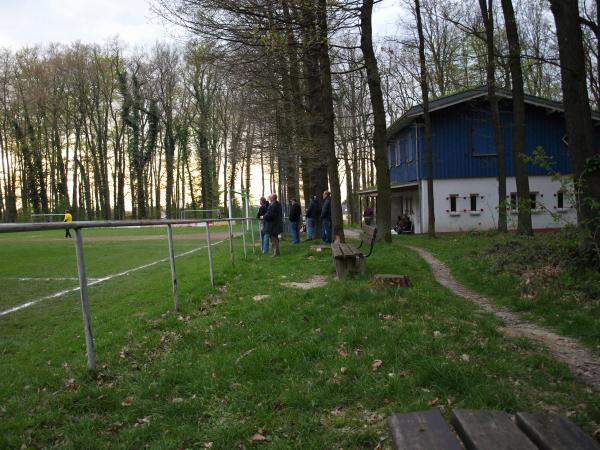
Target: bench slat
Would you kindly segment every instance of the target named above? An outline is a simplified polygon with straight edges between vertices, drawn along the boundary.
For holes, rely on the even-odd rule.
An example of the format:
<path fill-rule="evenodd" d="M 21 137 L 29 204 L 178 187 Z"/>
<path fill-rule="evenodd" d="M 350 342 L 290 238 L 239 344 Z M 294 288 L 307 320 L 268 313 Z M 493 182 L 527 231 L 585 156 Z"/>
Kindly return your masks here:
<path fill-rule="evenodd" d="M 591 437 L 586 434 L 573 423 L 566 418 L 554 415 L 537 415 L 520 412 L 516 416 L 517 425 L 543 450 L 600 450 L 600 445 L 596 444 Z"/>
<path fill-rule="evenodd" d="M 389 418 L 388 422 L 392 439 L 394 449 L 399 450 L 461 450 L 462 448 L 456 437 L 445 422 L 439 410 L 435 410 L 423 411 L 396 415 Z"/>
<path fill-rule="evenodd" d="M 451 422 L 465 444 L 466 448 L 470 450 L 537 450 L 537 448 L 517 426 L 505 412 L 499 411 L 454 410 L 452 414 Z"/>

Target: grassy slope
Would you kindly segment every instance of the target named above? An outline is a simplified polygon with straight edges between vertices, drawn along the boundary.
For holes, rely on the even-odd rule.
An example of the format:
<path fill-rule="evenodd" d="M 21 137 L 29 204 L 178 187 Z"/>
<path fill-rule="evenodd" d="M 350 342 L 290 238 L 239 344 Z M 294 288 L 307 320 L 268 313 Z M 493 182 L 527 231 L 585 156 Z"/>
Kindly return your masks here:
<path fill-rule="evenodd" d="M 220 246 L 216 255 L 218 289 L 209 288 L 205 253 L 177 260 L 183 315 L 172 314 L 168 268 L 166 263 L 90 289 L 100 371 L 95 379 L 86 374 L 81 320 L 76 294 L 0 319 L 0 447 L 51 446 L 62 448 L 151 448 L 200 447 L 206 442 L 214 442 L 213 448 L 253 447 L 250 439 L 261 427 L 274 448 L 372 448 L 386 436 L 385 418 L 393 413 L 443 405 L 446 413 L 450 407 L 559 412 L 570 415 L 589 432 L 600 423 L 600 397 L 578 383 L 565 367 L 553 361 L 539 347 L 522 340 L 505 340 L 497 331 L 498 322 L 435 284 L 424 261 L 398 245 L 377 247 L 368 262 L 369 272 L 409 274 L 415 286 L 410 289 L 375 289 L 364 279 L 331 282 L 322 289 L 302 291 L 281 287 L 281 281 L 303 281 L 318 273 L 334 277 L 329 253 L 311 253 L 306 244 L 292 247 L 283 243 L 281 259 L 252 257 L 242 262 L 238 243 L 235 269 L 229 266 L 227 246 Z M 384 361 L 376 372 L 371 366 L 375 358 Z M 271 296 L 258 302 L 252 298 L 259 293 Z"/>
<path fill-rule="evenodd" d="M 554 329 L 561 334 L 575 337 L 595 351 L 600 354 L 600 297 L 593 300 L 577 300 L 577 288 L 584 283 L 595 283 L 600 287 L 600 275 L 592 270 L 581 270 L 565 271 L 548 291 L 534 299 L 523 297 L 521 289 L 519 275 L 507 270 L 499 273 L 491 267 L 495 257 L 487 250 L 495 243 L 510 239 L 513 244 L 520 247 L 530 246 L 533 239 L 543 242 L 554 237 L 550 234 L 541 234 L 531 238 L 525 237 L 489 235 L 475 233 L 442 237 L 433 239 L 426 236 L 397 237 L 398 242 L 406 242 L 421 246 L 431 251 L 451 268 L 454 277 L 476 291 L 488 296 L 499 304 L 504 305 L 518 312 L 525 318 Z M 516 251 L 508 259 L 522 257 L 535 259 L 537 255 Z"/>

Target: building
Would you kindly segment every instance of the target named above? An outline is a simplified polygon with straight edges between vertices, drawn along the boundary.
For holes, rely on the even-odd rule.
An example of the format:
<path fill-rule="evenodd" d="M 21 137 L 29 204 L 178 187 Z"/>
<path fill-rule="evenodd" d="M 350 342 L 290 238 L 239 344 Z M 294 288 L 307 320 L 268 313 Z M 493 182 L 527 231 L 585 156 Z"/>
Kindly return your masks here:
<path fill-rule="evenodd" d="M 493 229 L 497 227 L 498 213 L 498 185 L 496 152 L 486 87 L 480 87 L 430 101 L 432 129 L 434 194 L 436 232 L 452 232 Z M 427 178 L 422 105 L 412 108 L 389 128 L 387 136 L 392 196 L 392 220 L 394 224 L 399 214 L 407 213 L 411 218 L 416 233 L 427 232 Z M 553 171 L 564 175 L 571 172 L 567 150 L 565 126 L 562 104 L 533 96 L 525 96 L 526 110 L 525 152 L 531 156 L 535 148 L 541 148 L 550 159 Z M 564 180 L 551 176 L 548 168 L 529 161 L 528 168 L 532 210 L 532 221 L 534 229 L 556 228 L 576 221 L 576 212 Z M 512 151 L 512 104 L 510 91 L 498 91 L 506 163 L 508 219 L 508 228 L 516 228 L 517 216 L 517 202 Z M 376 189 L 368 189 L 359 193 L 364 196 L 376 195 Z M 600 124 L 600 115 L 594 113 L 594 119 Z"/>

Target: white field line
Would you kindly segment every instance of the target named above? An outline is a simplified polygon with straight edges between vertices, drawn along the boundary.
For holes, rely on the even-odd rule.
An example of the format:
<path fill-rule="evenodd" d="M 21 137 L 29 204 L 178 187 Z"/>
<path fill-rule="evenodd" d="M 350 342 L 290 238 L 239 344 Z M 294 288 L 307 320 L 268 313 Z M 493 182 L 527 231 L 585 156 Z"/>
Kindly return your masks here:
<path fill-rule="evenodd" d="M 76 292 L 80 290 L 79 285 L 77 287 L 66 289 L 32 301 L 21 304 L 4 311 L 0 311 L 0 317 L 27 308 L 43 301 L 61 297 L 70 293 Z M 88 287 L 95 285 L 145 269 L 164 262 L 169 261 L 168 257 L 156 261 L 118 273 L 105 276 L 106 277 L 97 278 L 90 282 L 88 282 Z M 206 248 L 208 246 L 202 246 L 174 256 L 177 258 L 191 254 Z M 225 242 L 225 239 L 212 244 L 213 246 Z"/>
<path fill-rule="evenodd" d="M 78 281 L 78 277 L 0 277 L 0 280 L 19 281 Z M 93 281 L 99 278 L 87 278 Z"/>

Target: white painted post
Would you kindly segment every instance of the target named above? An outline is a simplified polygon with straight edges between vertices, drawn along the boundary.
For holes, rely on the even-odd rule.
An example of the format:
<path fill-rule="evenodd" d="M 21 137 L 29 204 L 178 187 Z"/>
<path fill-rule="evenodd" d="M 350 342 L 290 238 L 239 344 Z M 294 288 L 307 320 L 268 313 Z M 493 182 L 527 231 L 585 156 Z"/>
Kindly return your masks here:
<path fill-rule="evenodd" d="M 210 221 L 207 221 L 206 224 L 207 246 L 209 262 L 210 275 L 210 279 L 212 287 L 216 286 L 215 285 L 214 280 L 214 273 L 213 260 L 211 242 L 210 225 Z"/>
<path fill-rule="evenodd" d="M 233 216 L 232 209 L 232 197 L 233 191 L 229 190 L 228 193 L 228 208 L 229 218 L 230 220 Z"/>
<path fill-rule="evenodd" d="M 177 278 L 176 273 L 174 252 L 173 239 L 172 227 L 169 223 L 167 226 L 168 244 L 172 283 L 172 288 L 175 311 L 179 312 L 179 301 L 177 285 Z"/>
<path fill-rule="evenodd" d="M 88 363 L 88 368 L 91 372 L 96 370 L 96 358 L 93 337 L 87 285 L 88 287 L 83 249 L 83 241 L 81 231 L 79 228 L 75 228 L 76 253 L 80 288 L 80 297 L 84 326 L 84 330 Z"/>
<path fill-rule="evenodd" d="M 250 198 L 249 191 L 247 191 L 246 194 L 245 215 L 247 219 L 249 216 L 249 204 Z M 249 223 L 246 221 L 244 223 L 245 229 L 247 232 Z"/>

